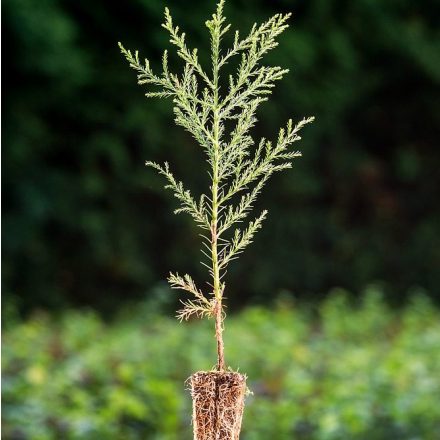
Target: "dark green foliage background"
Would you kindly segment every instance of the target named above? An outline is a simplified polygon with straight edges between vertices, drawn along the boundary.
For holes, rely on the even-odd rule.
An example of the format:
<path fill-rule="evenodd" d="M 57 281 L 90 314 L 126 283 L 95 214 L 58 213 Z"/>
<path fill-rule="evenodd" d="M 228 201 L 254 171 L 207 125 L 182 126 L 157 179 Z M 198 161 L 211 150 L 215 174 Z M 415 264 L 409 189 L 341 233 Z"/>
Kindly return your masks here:
<path fill-rule="evenodd" d="M 4 0 L 3 5 L 3 293 L 23 311 L 39 306 L 57 308 L 69 305 L 92 305 L 111 312 L 123 301 L 142 298 L 160 288 L 168 270 L 189 271 L 202 280 L 198 233 L 188 218 L 169 215 L 176 203 L 162 188 L 163 181 L 143 166 L 145 160 L 169 160 L 178 175 L 196 192 L 207 184 L 201 150 L 173 123 L 170 102 L 146 100 L 115 45 L 120 40 L 155 61 L 168 45 L 166 33 L 160 28 L 164 4 L 160 1 L 134 0 L 126 2 L 71 0 Z M 299 295 L 319 295 L 338 284 L 356 292 L 372 280 L 383 281 L 386 291 L 397 299 L 413 286 L 422 286 L 439 299 L 440 285 L 439 191 L 440 63 L 440 3 L 434 0 L 280 1 L 228 1 L 225 14 L 243 31 L 276 12 L 294 11 L 293 25 L 268 59 L 292 70 L 279 85 L 271 101 L 263 106 L 255 136 L 274 136 L 287 118 L 315 115 L 317 121 L 303 132 L 303 154 L 293 171 L 274 177 L 261 198 L 261 206 L 269 208 L 269 219 L 253 245 L 229 274 L 229 298 L 232 303 L 267 300 L 280 289 Z M 208 50 L 204 22 L 214 8 L 214 1 L 167 2 L 177 22 L 185 29 L 192 45 Z"/>

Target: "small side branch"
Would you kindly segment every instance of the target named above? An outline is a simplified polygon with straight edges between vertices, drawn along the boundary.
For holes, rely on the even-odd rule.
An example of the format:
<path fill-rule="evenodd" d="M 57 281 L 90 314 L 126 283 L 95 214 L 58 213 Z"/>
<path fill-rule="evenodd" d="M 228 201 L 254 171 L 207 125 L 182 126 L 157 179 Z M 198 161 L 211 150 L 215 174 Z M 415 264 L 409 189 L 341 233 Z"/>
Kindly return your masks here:
<path fill-rule="evenodd" d="M 182 277 L 177 274 L 170 273 L 168 280 L 170 286 L 174 289 L 179 289 L 184 290 L 192 294 L 196 298 L 192 300 L 188 299 L 179 301 L 183 304 L 183 308 L 177 312 L 177 317 L 180 321 L 187 320 L 193 315 L 200 318 L 203 317 L 212 317 L 215 312 L 215 300 L 208 300 L 196 286 L 194 280 L 187 274 Z"/>
<path fill-rule="evenodd" d="M 236 229 L 234 236 L 231 243 L 229 247 L 225 249 L 220 259 L 219 265 L 221 269 L 225 269 L 229 262 L 237 258 L 240 253 L 251 243 L 253 238 L 255 234 L 261 227 L 263 222 L 267 215 L 267 210 L 264 210 L 254 221 L 250 222 L 247 228 L 243 231 Z"/>
<path fill-rule="evenodd" d="M 181 202 L 182 206 L 174 211 L 175 214 L 182 213 L 186 213 L 192 216 L 195 221 L 204 229 L 209 230 L 210 226 L 205 205 L 205 196 L 202 195 L 198 203 L 194 199 L 191 194 L 190 191 L 185 189 L 182 182 L 176 180 L 170 170 L 167 162 L 162 166 L 154 162 L 147 161 L 145 166 L 149 166 L 155 169 L 166 178 L 169 183 L 165 187 L 166 189 L 170 189 L 174 192 L 174 196 Z"/>

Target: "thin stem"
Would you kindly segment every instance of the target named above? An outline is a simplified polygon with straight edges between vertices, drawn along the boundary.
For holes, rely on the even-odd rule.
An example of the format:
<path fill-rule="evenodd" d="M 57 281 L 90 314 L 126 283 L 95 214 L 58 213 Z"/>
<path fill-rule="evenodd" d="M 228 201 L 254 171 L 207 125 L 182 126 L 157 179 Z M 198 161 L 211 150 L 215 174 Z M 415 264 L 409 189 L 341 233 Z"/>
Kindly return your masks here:
<path fill-rule="evenodd" d="M 213 293 L 216 299 L 215 314 L 215 331 L 217 343 L 217 371 L 225 371 L 224 349 L 223 336 L 223 313 L 222 298 L 223 294 L 221 286 L 220 275 L 220 271 L 218 259 L 218 215 L 219 205 L 218 200 L 219 180 L 219 160 L 220 140 L 219 136 L 220 116 L 218 75 L 218 65 L 220 38 L 219 34 L 214 31 L 213 38 L 213 77 L 214 93 L 213 116 L 213 149 L 212 172 L 212 206 L 211 239 L 212 270 L 213 278 Z"/>

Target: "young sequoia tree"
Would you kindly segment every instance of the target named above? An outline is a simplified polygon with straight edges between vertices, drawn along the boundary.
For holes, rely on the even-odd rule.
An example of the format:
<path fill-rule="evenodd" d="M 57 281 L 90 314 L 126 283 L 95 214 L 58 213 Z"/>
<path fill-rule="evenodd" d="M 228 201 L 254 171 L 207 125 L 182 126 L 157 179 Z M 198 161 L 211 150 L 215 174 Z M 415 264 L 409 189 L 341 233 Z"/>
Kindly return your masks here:
<path fill-rule="evenodd" d="M 212 318 L 215 322 L 215 335 L 217 343 L 217 363 L 215 371 L 194 373 L 190 379 L 193 408 L 194 437 L 199 440 L 226 439 L 239 439 L 246 387 L 244 375 L 227 370 L 224 352 L 223 336 L 225 312 L 223 300 L 226 286 L 224 278 L 228 265 L 251 243 L 267 214 L 265 210 L 245 226 L 238 227 L 248 216 L 259 193 L 272 174 L 292 167 L 292 161 L 302 153 L 288 148 L 301 138 L 297 132 L 314 118 L 305 118 L 295 125 L 289 120 L 274 142 L 263 138 L 256 143 L 250 132 L 257 120 L 256 111 L 260 104 L 267 100 L 276 81 L 281 79 L 289 70 L 262 64 L 263 56 L 278 45 L 276 39 L 288 26 L 289 14 L 277 14 L 261 25 L 255 24 L 246 37 L 240 38 L 239 31 L 235 31 L 232 47 L 226 50 L 221 48 L 221 40 L 230 30 L 230 24 L 226 24 L 223 14 L 224 0 L 220 0 L 211 20 L 206 21 L 211 41 L 211 68 L 206 72 L 198 59 L 198 50 L 187 47 L 185 35 L 173 22 L 169 10 L 165 8 L 165 21 L 162 26 L 170 33 L 170 42 L 177 48 L 177 54 L 184 62 L 183 72 L 179 74 L 171 72 L 168 65 L 168 51 L 164 51 L 162 59 L 162 74 L 154 74 L 147 59 L 141 60 L 137 51 L 132 52 L 119 43 L 120 49 L 132 68 L 137 72 L 138 83 L 152 87 L 145 96 L 172 99 L 175 121 L 192 135 L 206 156 L 211 183 L 206 192 L 196 197 L 173 175 L 167 162 L 162 165 L 149 161 L 145 164 L 155 169 L 167 180 L 166 188 L 170 189 L 181 203 L 175 213 L 188 213 L 202 231 L 202 249 L 210 277 L 208 291 L 198 288 L 191 276 L 171 273 L 168 280 L 172 288 L 185 290 L 190 297 L 182 301 L 183 306 L 176 316 L 182 321 L 194 316 Z M 239 59 L 235 74 L 222 75 L 224 67 L 235 58 Z"/>

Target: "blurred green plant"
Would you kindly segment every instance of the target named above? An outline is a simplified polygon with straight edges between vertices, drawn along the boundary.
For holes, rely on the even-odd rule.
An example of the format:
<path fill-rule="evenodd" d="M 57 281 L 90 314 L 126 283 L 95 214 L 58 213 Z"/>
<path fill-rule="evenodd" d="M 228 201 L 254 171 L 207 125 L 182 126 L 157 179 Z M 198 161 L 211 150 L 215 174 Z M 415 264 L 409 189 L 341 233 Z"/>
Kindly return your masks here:
<path fill-rule="evenodd" d="M 278 297 L 272 309 L 252 307 L 229 319 L 232 337 L 226 335 L 230 364 L 241 368 L 249 374 L 249 385 L 254 394 L 248 400 L 242 435 L 243 440 L 267 439 L 342 440 L 435 439 L 440 429 L 440 408 L 438 404 L 440 381 L 438 370 L 440 363 L 440 314 L 425 294 L 414 294 L 406 307 L 392 311 L 384 302 L 382 292 L 371 286 L 358 301 L 353 301 L 347 291 L 334 290 L 318 309 L 295 305 L 288 297 Z M 105 323 L 93 312 L 70 311 L 55 319 L 41 312 L 3 332 L 2 438 L 30 440 L 114 438 L 167 440 L 192 438 L 189 426 L 190 400 L 181 383 L 197 368 L 204 367 L 208 370 L 214 351 L 207 321 L 193 321 L 187 326 L 182 326 L 170 319 L 151 312 L 145 302 L 111 324 Z"/>

